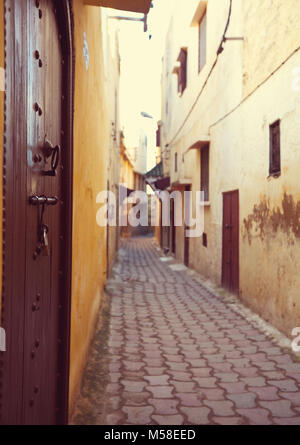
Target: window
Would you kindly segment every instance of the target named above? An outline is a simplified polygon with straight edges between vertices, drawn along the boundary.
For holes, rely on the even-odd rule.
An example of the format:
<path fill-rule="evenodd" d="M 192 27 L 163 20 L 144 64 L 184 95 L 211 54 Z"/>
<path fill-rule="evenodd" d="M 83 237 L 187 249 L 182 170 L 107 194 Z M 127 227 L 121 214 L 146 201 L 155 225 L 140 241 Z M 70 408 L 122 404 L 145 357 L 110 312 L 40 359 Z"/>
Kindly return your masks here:
<path fill-rule="evenodd" d="M 181 96 L 182 95 L 187 86 L 187 49 L 181 49 L 180 54 L 178 60 L 180 64 L 180 66 L 178 72 L 178 92 Z"/>
<path fill-rule="evenodd" d="M 203 246 L 207 248 L 208 246 L 207 234 L 205 233 L 203 233 L 202 238 L 202 242 Z"/>
<path fill-rule="evenodd" d="M 280 136 L 280 120 L 278 120 L 270 126 L 270 161 L 269 172 L 270 176 L 275 176 L 280 175 L 281 169 L 281 159 Z"/>
<path fill-rule="evenodd" d="M 206 26 L 207 20 L 206 11 L 199 22 L 199 40 L 198 45 L 199 43 L 198 60 L 198 71 L 200 74 L 200 72 L 206 63 Z"/>
<path fill-rule="evenodd" d="M 160 147 L 161 145 L 161 127 L 159 124 L 156 132 L 156 147 Z"/>
<path fill-rule="evenodd" d="M 175 153 L 175 172 L 179 171 L 178 170 L 178 155 L 179 154 Z"/>
<path fill-rule="evenodd" d="M 209 147 L 208 145 L 204 147 L 203 147 L 201 151 L 201 191 L 204 192 L 204 199 L 205 201 L 209 201 Z"/>

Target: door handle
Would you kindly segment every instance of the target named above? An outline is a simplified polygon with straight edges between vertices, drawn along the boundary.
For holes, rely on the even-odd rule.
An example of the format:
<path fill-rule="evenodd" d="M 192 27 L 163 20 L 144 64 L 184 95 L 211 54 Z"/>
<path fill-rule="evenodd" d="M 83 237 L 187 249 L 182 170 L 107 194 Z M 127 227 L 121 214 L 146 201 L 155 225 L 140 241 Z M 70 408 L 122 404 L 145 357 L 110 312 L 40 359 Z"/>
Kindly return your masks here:
<path fill-rule="evenodd" d="M 51 169 L 47 171 L 43 171 L 42 174 L 45 176 L 56 176 L 56 171 L 59 163 L 60 155 L 60 147 L 59 145 L 53 146 L 50 141 L 46 141 L 44 147 L 45 158 L 47 158 L 51 157 Z"/>
<path fill-rule="evenodd" d="M 41 196 L 33 195 L 29 197 L 29 203 L 32 205 L 36 206 L 41 205 L 46 206 L 44 205 L 54 206 L 58 203 L 59 199 L 56 197 L 48 197 L 44 195 Z"/>

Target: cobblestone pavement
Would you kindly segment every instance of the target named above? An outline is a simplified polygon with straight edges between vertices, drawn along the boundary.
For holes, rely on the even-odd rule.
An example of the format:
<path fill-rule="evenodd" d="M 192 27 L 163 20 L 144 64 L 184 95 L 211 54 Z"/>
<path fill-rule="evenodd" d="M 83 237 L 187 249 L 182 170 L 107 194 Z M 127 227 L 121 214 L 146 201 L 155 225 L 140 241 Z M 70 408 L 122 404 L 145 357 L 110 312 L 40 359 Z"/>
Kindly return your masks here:
<path fill-rule="evenodd" d="M 106 319 L 109 326 L 107 345 L 103 346 L 105 335 L 103 329 L 97 333 L 86 372 L 81 397 L 75 411 L 73 424 L 130 425 L 265 424 L 300 425 L 300 364 L 287 351 L 280 348 L 247 319 L 234 311 L 221 297 L 217 297 L 184 271 L 172 271 L 167 262 L 162 262 L 152 239 L 140 238 L 125 241 L 120 252 L 120 260 L 107 287 L 111 303 L 110 316 Z"/>

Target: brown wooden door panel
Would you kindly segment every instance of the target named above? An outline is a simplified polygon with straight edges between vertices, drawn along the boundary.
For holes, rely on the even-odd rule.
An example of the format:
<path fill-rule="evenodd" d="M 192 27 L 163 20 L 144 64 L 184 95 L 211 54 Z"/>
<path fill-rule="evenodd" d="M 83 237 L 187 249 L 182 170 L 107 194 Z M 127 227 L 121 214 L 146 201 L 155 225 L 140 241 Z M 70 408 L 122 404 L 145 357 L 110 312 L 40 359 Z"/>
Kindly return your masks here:
<path fill-rule="evenodd" d="M 239 290 L 239 191 L 234 191 L 223 194 L 223 237 L 222 270 L 222 286 L 232 292 L 238 294 Z"/>
<path fill-rule="evenodd" d="M 176 235 L 175 216 L 175 203 L 173 199 L 171 201 L 171 245 L 172 253 L 175 254 L 176 252 Z"/>
<path fill-rule="evenodd" d="M 190 242 L 190 238 L 188 237 L 187 236 L 186 232 L 191 229 L 185 224 L 184 227 L 184 263 L 186 267 L 189 267 L 189 262 Z M 184 199 L 185 210 L 185 214 L 188 214 L 189 210 L 189 208 L 191 204 L 188 200 Z M 191 187 L 186 185 L 185 190 L 187 192 L 191 191 Z"/>
<path fill-rule="evenodd" d="M 5 255 L 5 281 L 2 316 L 8 337 L 7 351 L 3 356 L 3 402 L 0 411 L 0 422 L 7 424 L 52 424 L 66 422 L 67 416 L 70 303 L 70 284 L 72 196 L 71 182 L 72 172 L 72 76 L 72 58 L 70 6 L 68 1 L 44 0 L 34 1 L 6 0 L 7 47 L 11 52 L 7 60 L 7 132 L 6 152 L 7 175 L 5 211 L 8 228 L 5 232 Z M 30 205 L 29 197 L 33 195 L 59 198 L 55 206 Z M 36 249 L 41 239 L 41 222 L 48 226 L 48 255 L 45 248 L 38 255 Z M 60 148 L 56 174 L 44 175 L 51 170 L 51 153 L 49 143 Z"/>

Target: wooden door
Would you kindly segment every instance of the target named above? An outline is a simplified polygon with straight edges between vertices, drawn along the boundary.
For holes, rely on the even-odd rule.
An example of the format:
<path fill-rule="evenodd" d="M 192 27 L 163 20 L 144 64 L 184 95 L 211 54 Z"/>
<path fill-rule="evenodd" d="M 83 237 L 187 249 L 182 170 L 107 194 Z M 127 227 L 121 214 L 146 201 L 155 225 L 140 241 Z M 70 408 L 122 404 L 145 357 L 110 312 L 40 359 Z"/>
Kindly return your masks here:
<path fill-rule="evenodd" d="M 160 247 L 163 248 L 163 205 L 161 200 L 159 201 L 160 217 L 159 215 L 160 221 L 159 225 L 160 229 Z"/>
<path fill-rule="evenodd" d="M 185 223 L 184 228 L 184 263 L 186 267 L 189 267 L 189 260 L 190 242 L 190 238 L 188 237 L 186 232 L 191 229 Z M 189 208 L 191 204 L 189 201 L 189 200 L 184 199 L 185 211 L 186 216 L 189 212 Z M 190 186 L 186 186 L 185 189 L 186 192 L 188 192 L 192 189 L 191 188 Z"/>
<path fill-rule="evenodd" d="M 222 271 L 222 283 L 223 287 L 234 293 L 238 294 L 239 290 L 239 191 L 234 191 L 223 194 L 223 248 Z"/>
<path fill-rule="evenodd" d="M 65 423 L 67 419 L 70 307 L 72 207 L 72 126 L 71 122 L 72 96 L 72 55 L 70 13 L 68 1 L 42 0 L 6 0 L 7 70 L 6 117 L 5 176 L 5 254 L 3 278 L 5 283 L 3 291 L 2 317 L 7 336 L 7 350 L 3 355 L 3 400 L 0 422 L 6 424 L 48 424 Z"/>
<path fill-rule="evenodd" d="M 171 249 L 173 254 L 177 253 L 176 252 L 176 235 L 175 216 L 175 203 L 173 199 L 171 201 Z"/>

